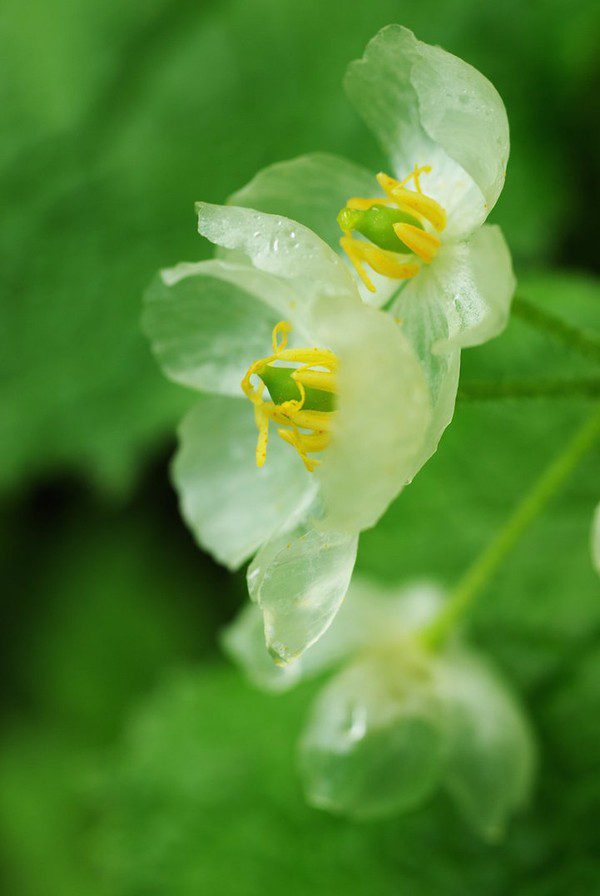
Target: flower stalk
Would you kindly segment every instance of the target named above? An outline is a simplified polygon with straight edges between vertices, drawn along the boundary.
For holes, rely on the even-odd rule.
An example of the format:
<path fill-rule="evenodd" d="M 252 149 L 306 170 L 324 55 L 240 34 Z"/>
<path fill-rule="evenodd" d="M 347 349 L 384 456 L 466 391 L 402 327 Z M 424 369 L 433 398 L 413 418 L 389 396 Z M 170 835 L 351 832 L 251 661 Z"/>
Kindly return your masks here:
<path fill-rule="evenodd" d="M 559 318 L 542 309 L 535 304 L 520 296 L 515 296 L 512 305 L 512 313 L 531 326 L 547 334 L 583 356 L 600 364 L 600 340 L 596 335 L 581 330 L 563 321 Z"/>
<path fill-rule="evenodd" d="M 459 385 L 458 400 L 471 401 L 513 399 L 563 398 L 580 397 L 593 399 L 600 398 L 600 377 L 587 377 L 568 380 L 531 378 L 525 379 L 477 380 L 466 380 Z"/>
<path fill-rule="evenodd" d="M 561 487 L 586 454 L 600 437 L 600 408 L 597 408 L 574 435 L 560 454 L 546 468 L 510 516 L 504 525 L 467 571 L 451 593 L 447 601 L 438 615 L 420 634 L 421 641 L 431 647 L 437 647 L 442 644 L 458 622 L 470 608 L 527 528 L 544 509 L 554 495 Z"/>

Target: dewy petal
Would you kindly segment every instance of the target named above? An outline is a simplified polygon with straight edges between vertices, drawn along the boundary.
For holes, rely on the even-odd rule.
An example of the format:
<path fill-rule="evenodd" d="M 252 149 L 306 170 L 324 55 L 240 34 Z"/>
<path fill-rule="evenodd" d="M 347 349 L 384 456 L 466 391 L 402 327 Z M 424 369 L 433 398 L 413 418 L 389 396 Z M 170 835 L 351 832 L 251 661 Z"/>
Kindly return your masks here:
<path fill-rule="evenodd" d="M 262 170 L 246 185 L 230 197 L 229 204 L 249 208 L 268 213 L 283 215 L 308 227 L 337 252 L 341 233 L 336 217 L 350 197 L 377 195 L 381 193 L 373 173 L 340 157 L 323 153 L 314 153 L 274 164 Z"/>
<path fill-rule="evenodd" d="M 241 396 L 240 382 L 249 365 L 264 354 L 271 342 L 271 331 L 280 319 L 294 317 L 294 294 L 285 283 L 277 278 L 246 265 L 234 265 L 219 261 L 206 261 L 198 263 L 183 263 L 161 272 L 146 291 L 143 327 L 151 341 L 153 350 L 167 376 L 179 383 L 199 390 Z"/>
<path fill-rule="evenodd" d="M 270 653 L 277 662 L 285 665 L 295 660 L 326 631 L 337 612 L 347 592 L 355 562 L 358 537 L 344 533 L 318 531 L 307 523 L 290 533 L 274 537 L 261 548 L 249 567 L 247 576 L 250 596 L 262 610 L 266 643 Z"/>
<path fill-rule="evenodd" d="M 337 222 L 337 215 L 351 197 L 384 196 L 373 173 L 343 158 L 324 153 L 315 153 L 271 165 L 261 171 L 245 186 L 230 197 L 229 204 L 254 209 L 262 212 L 282 214 L 308 227 L 329 245 L 336 253 L 341 254 L 349 269 L 361 298 L 365 303 L 381 307 L 397 288 L 397 283 L 370 270 L 369 275 L 376 286 L 376 293 L 369 292 L 340 249 L 341 230 Z"/>
<path fill-rule="evenodd" d="M 410 810 L 423 802 L 437 786 L 442 770 L 444 733 L 438 700 L 430 684 L 426 662 L 397 661 L 391 654 L 367 659 L 351 667 L 333 680 L 318 697 L 300 745 L 300 766 L 307 798 L 315 806 L 362 819 L 380 817 L 390 813 Z"/>
<path fill-rule="evenodd" d="M 281 692 L 292 688 L 300 681 L 311 677 L 337 664 L 367 643 L 368 636 L 373 634 L 372 606 L 351 599 L 355 588 L 353 580 L 350 592 L 342 603 L 333 624 L 325 632 L 322 637 L 295 660 L 286 665 L 276 662 L 266 648 L 263 614 L 257 604 L 249 603 L 240 612 L 232 624 L 225 629 L 222 636 L 222 644 L 227 653 L 241 668 L 254 685 L 266 691 Z"/>
<path fill-rule="evenodd" d="M 363 305 L 357 309 L 338 303 L 338 307 L 328 306 L 319 317 L 316 338 L 335 352 L 340 360 L 338 379 L 338 403 L 331 441 L 315 474 L 322 486 L 326 516 L 323 524 L 335 530 L 356 531 L 373 526 L 412 475 L 426 436 L 431 414 L 428 390 L 421 366 L 401 328 L 390 315 Z"/>
<path fill-rule="evenodd" d="M 294 686 L 301 679 L 304 665 L 303 658 L 312 652 L 308 651 L 296 661 L 287 665 L 276 664 L 266 648 L 263 615 L 259 607 L 249 601 L 238 614 L 234 620 L 221 634 L 221 643 L 226 654 L 239 665 L 254 685 L 266 691 L 282 692 Z"/>
<path fill-rule="evenodd" d="M 442 659 L 439 672 L 440 689 L 446 714 L 449 745 L 444 781 L 445 786 L 472 825 L 487 839 L 497 839 L 502 833 L 510 815 L 524 803 L 530 792 L 535 762 L 535 753 L 531 731 L 522 710 L 502 681 L 486 663 L 474 654 L 461 651 Z"/>
<path fill-rule="evenodd" d="M 600 575 L 600 503 L 596 509 L 594 516 L 592 525 L 591 540 L 592 561 L 595 569 Z"/>
<path fill-rule="evenodd" d="M 245 606 L 233 622 L 223 631 L 222 642 L 225 650 L 256 686 L 268 691 L 280 692 L 335 665 L 359 651 L 392 638 L 405 639 L 414 631 L 431 621 L 442 602 L 441 592 L 434 586 L 424 582 L 395 592 L 361 576 L 354 576 L 347 595 L 336 616 L 334 624 L 329 627 L 322 637 L 293 662 L 285 666 L 277 665 L 267 651 L 265 643 L 263 617 L 258 607 L 252 603 Z"/>
<path fill-rule="evenodd" d="M 199 233 L 218 245 L 245 255 L 256 268 L 281 278 L 295 292 L 298 303 L 295 319 L 304 321 L 309 329 L 314 303 L 332 297 L 343 297 L 347 302 L 359 304 L 360 299 L 350 272 L 341 258 L 315 234 L 301 224 L 279 215 L 267 214 L 250 209 L 197 203 Z"/>
<path fill-rule="evenodd" d="M 173 479 L 179 495 L 182 514 L 201 546 L 208 551 L 220 562 L 231 568 L 237 568 L 247 559 L 274 533 L 293 527 L 308 509 L 314 494 L 314 484 L 294 454 L 280 439 L 274 438 L 269 448 L 269 462 L 260 470 L 255 465 L 256 427 L 251 405 L 246 400 L 207 394 L 201 398 L 184 419 L 179 431 L 180 445 L 173 464 Z"/>
<path fill-rule="evenodd" d="M 441 354 L 463 347 L 478 345 L 498 335 L 506 327 L 516 283 L 513 271 L 510 252 L 499 226 L 486 225 L 474 233 L 468 241 L 443 245 L 434 262 L 403 290 L 393 308 L 393 313 L 400 318 L 419 314 L 422 306 L 439 307 L 446 319 L 446 327 L 437 324 L 438 332 L 446 329 L 447 333 L 432 344 L 432 350 Z"/>
<path fill-rule="evenodd" d="M 503 186 L 509 151 L 509 131 L 506 113 L 502 100 L 493 86 L 482 74 L 462 60 L 443 50 L 417 40 L 411 31 L 398 25 L 390 25 L 379 32 L 367 46 L 364 56 L 349 66 L 345 83 L 348 94 L 366 123 L 374 132 L 391 160 L 398 175 L 406 176 L 415 164 L 432 164 L 437 181 L 431 191 L 429 178 L 424 189 L 452 213 L 457 192 L 461 194 L 465 223 L 463 234 L 483 221 L 495 203 Z M 472 191 L 466 181 L 471 180 L 478 190 Z"/>

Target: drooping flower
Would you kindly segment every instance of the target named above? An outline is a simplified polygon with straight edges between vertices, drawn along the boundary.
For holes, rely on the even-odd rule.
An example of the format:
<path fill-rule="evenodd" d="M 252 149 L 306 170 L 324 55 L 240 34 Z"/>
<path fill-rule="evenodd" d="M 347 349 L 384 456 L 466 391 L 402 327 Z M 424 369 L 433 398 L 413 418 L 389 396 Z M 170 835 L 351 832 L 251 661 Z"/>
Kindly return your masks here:
<path fill-rule="evenodd" d="M 484 223 L 502 191 L 509 152 L 509 128 L 504 104 L 492 84 L 470 65 L 440 48 L 421 43 L 408 29 L 392 24 L 375 35 L 362 58 L 349 65 L 345 81 L 347 94 L 387 155 L 386 170 L 376 174 L 343 159 L 324 154 L 308 155 L 265 168 L 246 186 L 231 197 L 231 204 L 284 214 L 307 225 L 350 261 L 364 301 L 391 310 L 423 363 L 432 396 L 433 416 L 429 438 L 431 454 L 452 416 L 457 388 L 461 348 L 480 344 L 498 334 L 506 324 L 515 284 L 509 249 L 499 228 Z"/>
<path fill-rule="evenodd" d="M 220 259 L 179 266 L 161 273 L 147 292 L 144 325 L 166 375 L 203 393 L 180 427 L 180 446 L 172 469 L 183 515 L 201 545 L 232 569 L 254 556 L 247 574 L 250 595 L 262 609 L 267 644 L 275 660 L 285 664 L 298 656 L 325 631 L 345 596 L 354 565 L 359 531 L 373 525 L 426 458 L 430 416 L 429 392 L 419 360 L 393 316 L 364 304 L 346 265 L 322 240 L 303 226 L 287 219 L 246 209 L 198 204 L 199 232 L 222 247 Z"/>
<path fill-rule="evenodd" d="M 264 648 L 260 615 L 255 607 L 249 604 L 223 635 L 225 649 L 259 688 L 277 692 L 285 691 L 300 681 L 330 669 L 335 674 L 317 698 L 300 744 L 300 767 L 307 799 L 318 807 L 360 819 L 373 818 L 414 809 L 439 789 L 446 790 L 470 824 L 483 836 L 493 840 L 501 834 L 511 814 L 525 802 L 531 787 L 535 753 L 531 732 L 522 710 L 499 676 L 482 657 L 456 640 L 439 653 L 427 649 L 418 635 L 436 615 L 445 595 L 436 587 L 425 583 L 399 591 L 388 591 L 356 576 L 334 625 L 298 661 L 281 670 L 271 662 Z"/>

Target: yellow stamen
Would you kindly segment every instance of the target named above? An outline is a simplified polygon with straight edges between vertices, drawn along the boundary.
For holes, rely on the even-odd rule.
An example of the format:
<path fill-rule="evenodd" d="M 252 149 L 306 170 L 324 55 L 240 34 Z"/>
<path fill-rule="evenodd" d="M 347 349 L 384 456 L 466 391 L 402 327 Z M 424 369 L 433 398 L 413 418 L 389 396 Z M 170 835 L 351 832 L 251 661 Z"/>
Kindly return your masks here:
<path fill-rule="evenodd" d="M 258 437 L 255 455 L 256 455 L 256 464 L 260 469 L 266 461 L 267 452 L 269 427 L 269 418 L 262 408 L 255 407 L 255 418 L 258 430 Z"/>
<path fill-rule="evenodd" d="M 336 378 L 333 373 L 326 371 L 314 370 L 307 367 L 301 367 L 292 374 L 292 378 L 296 383 L 316 389 L 333 393 L 336 393 Z"/>
<path fill-rule="evenodd" d="M 371 243 L 345 235 L 340 240 L 340 244 L 350 259 L 366 287 L 372 292 L 376 291 L 375 287 L 363 267 L 363 262 L 367 264 L 378 273 L 394 279 L 410 279 L 419 272 L 419 266 L 415 263 L 398 254 L 378 247 Z"/>
<path fill-rule="evenodd" d="M 394 231 L 400 240 L 426 263 L 431 263 L 441 245 L 441 241 L 434 235 L 412 225 L 405 223 L 398 223 L 393 225 Z"/>
<path fill-rule="evenodd" d="M 421 261 L 427 264 L 433 260 L 441 244 L 440 239 L 430 231 L 432 227 L 438 234 L 444 230 L 447 220 L 446 211 L 437 201 L 424 193 L 421 184 L 421 176 L 432 171 L 430 165 L 415 165 L 412 171 L 401 181 L 381 172 L 377 176 L 377 180 L 385 195 L 373 198 L 351 197 L 338 217 L 343 234 L 339 242 L 368 291 L 375 292 L 376 288 L 365 267 L 367 265 L 383 276 L 395 279 L 409 279 L 419 273 Z M 389 239 L 389 231 L 379 234 L 374 226 L 372 231 L 360 229 L 362 234 L 368 234 L 366 239 L 355 238 L 352 233 L 357 213 L 379 206 L 394 206 L 422 224 L 422 228 L 406 223 L 392 225 L 396 235 L 411 253 L 406 255 L 393 250 L 394 241 Z M 355 215 L 348 213 L 349 208 L 355 210 Z"/>
<path fill-rule="evenodd" d="M 335 354 L 328 350 L 313 348 L 283 349 L 270 359 L 264 359 L 263 364 L 270 360 L 289 361 L 299 363 L 308 366 L 325 366 L 331 370 L 337 370 L 338 364 L 338 360 Z"/>
<path fill-rule="evenodd" d="M 389 198 L 382 197 L 368 198 L 352 197 L 347 202 L 345 206 L 352 209 L 367 210 L 377 205 L 389 205 L 393 200 Z"/>
<path fill-rule="evenodd" d="M 415 164 L 413 171 L 399 183 L 402 186 L 413 180 L 416 189 L 420 194 L 422 191 L 419 178 L 422 173 L 430 173 L 432 169 L 430 165 L 419 166 Z"/>
<path fill-rule="evenodd" d="M 281 438 L 297 450 L 306 468 L 309 472 L 313 472 L 316 467 L 321 461 L 308 457 L 308 453 L 311 453 L 324 450 L 328 445 L 330 441 L 330 436 L 326 433 L 319 432 L 308 435 L 300 434 L 298 431 L 279 429 L 278 433 Z"/>
<path fill-rule="evenodd" d="M 330 433 L 321 432 L 317 432 L 309 434 L 295 434 L 287 430 L 278 430 L 279 435 L 286 441 L 291 444 L 294 439 L 298 440 L 301 444 L 305 451 L 314 452 L 324 450 L 330 442 L 331 438 Z"/>
<path fill-rule="evenodd" d="M 422 192 L 417 175 L 415 179 L 415 171 L 403 181 L 398 181 L 381 172 L 377 176 L 378 181 L 390 201 L 394 202 L 401 209 L 428 221 L 439 233 L 445 229 L 447 217 L 445 210 L 433 199 Z M 407 189 L 405 185 L 411 177 L 415 180 L 416 191 Z M 429 166 L 424 166 L 417 170 L 419 174 L 431 170 Z"/>
<path fill-rule="evenodd" d="M 286 348 L 288 339 L 288 335 L 292 329 L 291 325 L 286 321 L 280 321 L 274 328 L 272 332 L 272 345 L 274 354 L 278 354 Z M 281 339 L 278 343 L 278 337 L 281 333 Z"/>
<path fill-rule="evenodd" d="M 279 436 L 296 449 L 308 471 L 312 473 L 319 462 L 307 454 L 324 450 L 329 443 L 335 412 L 304 408 L 307 398 L 307 389 L 316 389 L 332 393 L 336 391 L 335 373 L 338 369 L 338 359 L 334 353 L 326 349 L 310 348 L 286 349 L 288 336 L 292 329 L 288 322 L 282 320 L 274 328 L 272 334 L 273 354 L 250 365 L 241 383 L 242 390 L 253 404 L 258 434 L 255 456 L 257 466 L 262 467 L 266 461 L 270 421 L 282 426 L 278 431 Z M 263 400 L 264 382 L 254 387 L 252 377 L 261 374 L 267 366 L 277 361 L 293 362 L 302 365 L 291 375 L 298 389 L 299 397 L 278 403 Z"/>
<path fill-rule="evenodd" d="M 277 423 L 293 425 L 313 431 L 331 431 L 333 425 L 332 416 L 332 412 L 328 412 L 311 410 L 303 410 L 298 407 L 286 407 L 289 403 L 285 403 L 281 405 L 266 405 L 270 419 Z"/>

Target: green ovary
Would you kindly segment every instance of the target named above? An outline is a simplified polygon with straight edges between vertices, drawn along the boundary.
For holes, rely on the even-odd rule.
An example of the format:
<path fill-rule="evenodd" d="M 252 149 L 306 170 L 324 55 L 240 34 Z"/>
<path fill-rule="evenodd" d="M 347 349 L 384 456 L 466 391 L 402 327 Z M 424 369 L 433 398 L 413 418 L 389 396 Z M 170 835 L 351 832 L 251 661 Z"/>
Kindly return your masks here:
<path fill-rule="evenodd" d="M 417 218 L 399 209 L 388 207 L 382 204 L 373 206 L 365 210 L 351 208 L 347 206 L 340 211 L 337 219 L 341 229 L 345 232 L 355 231 L 360 233 L 380 248 L 395 252 L 407 252 L 406 247 L 396 234 L 392 225 L 400 223 L 409 224 L 422 230 L 423 226 Z"/>
<path fill-rule="evenodd" d="M 280 405 L 289 400 L 300 400 L 301 394 L 297 384 L 292 377 L 297 368 L 279 367 L 267 365 L 257 374 L 267 388 L 274 404 Z M 330 392 L 305 386 L 305 399 L 302 410 L 310 410 L 330 412 L 335 411 L 335 394 Z"/>

